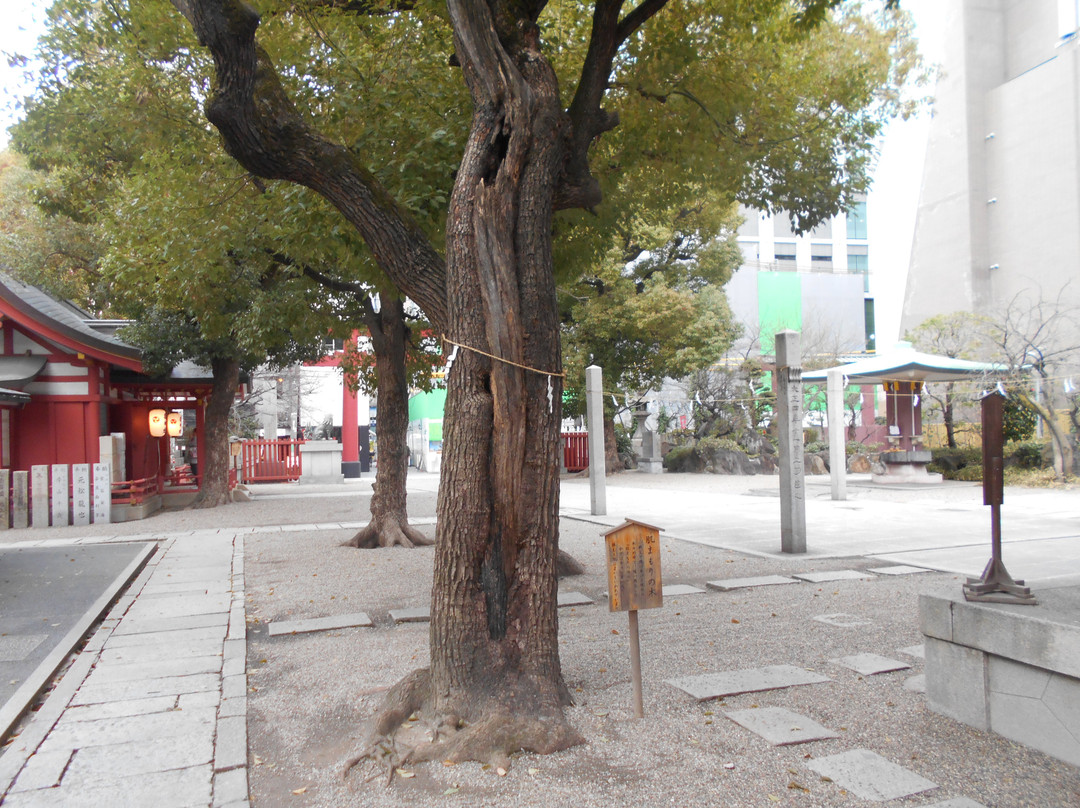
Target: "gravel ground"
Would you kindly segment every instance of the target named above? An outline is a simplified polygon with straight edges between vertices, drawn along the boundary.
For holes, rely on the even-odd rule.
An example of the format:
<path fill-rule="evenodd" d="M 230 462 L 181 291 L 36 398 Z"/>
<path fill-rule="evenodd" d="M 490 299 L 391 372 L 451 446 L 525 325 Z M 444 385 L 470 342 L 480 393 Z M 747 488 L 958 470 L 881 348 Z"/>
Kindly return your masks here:
<path fill-rule="evenodd" d="M 274 806 L 573 806 L 870 806 L 806 767 L 808 759 L 866 748 L 939 784 L 938 789 L 887 804 L 922 807 L 965 796 L 991 808 L 1080 806 L 1080 770 L 1020 745 L 929 712 L 923 695 L 903 687 L 923 663 L 897 650 L 921 643 L 916 602 L 919 592 L 960 586 L 955 576 L 938 573 L 819 585 L 800 584 L 668 598 L 663 608 L 640 613 L 646 719 L 633 719 L 626 615 L 607 612 L 603 546 L 597 525 L 565 518 L 561 545 L 587 566 L 587 573 L 562 585 L 595 598 L 597 605 L 560 610 L 562 668 L 576 700 L 568 715 L 588 743 L 556 755 L 517 755 L 505 778 L 477 764 L 415 766 L 413 778 L 361 783 L 363 777 L 341 778 L 342 763 L 356 752 L 365 721 L 376 709 L 385 690 L 428 659 L 428 625 L 392 625 L 388 610 L 428 604 L 433 549 L 356 551 L 339 546 L 367 519 L 371 479 L 340 486 L 259 485 L 256 501 L 207 511 L 166 511 L 139 522 L 116 525 L 2 531 L 0 542 L 104 536 L 150 537 L 186 531 L 284 525 L 283 530 L 252 533 L 245 538 L 248 620 L 250 788 L 255 807 Z M 664 583 L 704 584 L 707 580 L 882 565 L 865 559 L 769 559 L 664 538 L 662 559 Z M 829 676 L 831 682 L 700 703 L 664 682 L 667 678 L 779 664 L 797 665 Z M 783 706 L 838 732 L 839 738 L 777 748 L 725 717 L 724 712 L 756 707 Z M 610 477 L 607 485 L 727 494 L 763 493 L 777 488 L 776 477 L 633 475 Z M 267 622 L 325 615 L 367 611 L 376 627 L 269 638 Z M 965 502 L 980 496 L 968 486 L 949 486 L 916 492 L 849 488 L 852 498 L 920 503 L 942 499 Z M 864 651 L 911 663 L 911 670 L 863 677 L 829 660 Z M 437 479 L 431 475 L 410 476 L 410 513 L 420 521 L 434 516 Z M 856 615 L 867 623 L 844 629 L 814 621 L 812 616 L 839 612 Z M 1009 489 L 1006 501 L 1017 503 L 1034 493 Z M 315 524 L 346 523 L 339 529 L 312 529 Z M 1075 492 L 1038 492 L 1049 500 Z M 586 479 L 568 479 L 564 486 L 589 485 Z"/>
<path fill-rule="evenodd" d="M 626 615 L 607 612 L 603 546 L 598 526 L 564 518 L 561 545 L 587 566 L 587 574 L 563 581 L 563 588 L 589 594 L 598 604 L 560 611 L 560 643 L 564 675 L 577 700 L 568 715 L 588 743 L 552 756 L 518 755 L 504 778 L 478 764 L 415 766 L 412 778 L 362 783 L 363 776 L 341 777 L 342 763 L 357 751 L 365 720 L 377 708 L 384 690 L 427 660 L 427 624 L 392 625 L 388 610 L 428 604 L 433 556 L 432 548 L 359 551 L 339 547 L 353 530 L 298 530 L 248 535 L 244 549 L 248 616 L 250 786 L 254 806 L 581 806 L 870 806 L 805 766 L 808 759 L 866 748 L 937 783 L 940 788 L 888 804 L 918 807 L 963 796 L 988 806 L 1080 806 L 1080 771 L 996 735 L 977 731 L 927 710 L 923 695 L 903 685 L 922 670 L 922 661 L 897 650 L 922 643 L 917 623 L 917 594 L 960 585 L 955 576 L 937 573 L 818 585 L 805 583 L 668 598 L 663 608 L 640 613 L 646 719 L 633 719 Z M 662 558 L 664 584 L 703 584 L 706 580 L 881 565 L 864 559 L 774 561 L 664 538 Z M 673 677 L 780 664 L 795 665 L 830 676 L 831 682 L 699 703 L 664 682 Z M 770 706 L 787 707 L 839 733 L 836 739 L 776 748 L 724 716 L 727 711 Z M 353 612 L 368 612 L 376 627 L 269 638 L 267 622 Z M 365 499 L 353 517 L 329 515 L 335 503 L 322 498 L 262 503 L 295 523 L 360 519 Z M 911 663 L 911 670 L 863 677 L 829 660 L 868 651 Z M 683 478 L 702 492 L 770 487 L 770 478 Z M 854 614 L 866 624 L 844 628 L 813 621 L 813 615 Z M 435 499 L 428 493 L 409 496 L 413 517 L 432 516 Z"/>

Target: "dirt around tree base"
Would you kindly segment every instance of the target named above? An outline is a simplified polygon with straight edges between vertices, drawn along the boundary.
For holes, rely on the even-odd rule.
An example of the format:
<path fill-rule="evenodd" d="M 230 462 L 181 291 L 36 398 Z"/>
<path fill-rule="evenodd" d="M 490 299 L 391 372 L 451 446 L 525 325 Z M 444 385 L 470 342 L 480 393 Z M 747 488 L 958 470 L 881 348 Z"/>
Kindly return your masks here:
<path fill-rule="evenodd" d="M 434 545 L 434 540 L 427 537 L 417 529 L 409 525 L 407 521 L 394 518 L 384 518 L 380 520 L 373 519 L 370 523 L 342 545 L 364 549 L 382 548 L 397 546 L 408 548 Z"/>
<path fill-rule="evenodd" d="M 425 668 L 412 672 L 390 690 L 377 714 L 371 720 L 371 733 L 363 751 L 345 763 L 343 778 L 362 777 L 364 783 L 384 775 L 388 784 L 396 772 L 407 765 L 433 761 L 456 763 L 475 761 L 505 771 L 510 768 L 510 756 L 518 752 L 551 754 L 585 742 L 585 738 L 570 725 L 559 708 L 531 711 L 489 700 L 472 723 L 451 712 L 440 713 L 433 709 L 433 697 L 430 670 Z"/>

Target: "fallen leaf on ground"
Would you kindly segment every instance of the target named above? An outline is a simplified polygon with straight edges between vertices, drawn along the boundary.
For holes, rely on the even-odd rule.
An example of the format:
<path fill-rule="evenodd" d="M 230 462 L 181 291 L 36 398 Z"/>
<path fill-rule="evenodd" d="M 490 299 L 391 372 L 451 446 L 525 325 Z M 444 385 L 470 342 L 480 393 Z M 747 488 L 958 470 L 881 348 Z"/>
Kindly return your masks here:
<path fill-rule="evenodd" d="M 498 767 L 496 770 L 496 774 L 501 777 L 505 777 L 507 775 L 507 771 L 506 769 L 502 767 Z"/>
<path fill-rule="evenodd" d="M 401 778 L 406 779 L 412 778 L 416 776 L 414 772 L 409 771 L 398 768 L 396 772 Z"/>
<path fill-rule="evenodd" d="M 792 781 L 787 785 L 788 789 L 795 790 L 799 790 L 804 792 L 809 793 L 809 789 L 805 787 L 796 781 Z"/>
<path fill-rule="evenodd" d="M 292 791 L 292 794 L 296 795 L 300 795 L 304 794 L 307 790 L 307 787 L 301 787 L 303 788 L 296 789 Z"/>
<path fill-rule="evenodd" d="M 457 786 L 453 786 L 446 789 L 443 793 L 444 796 L 451 795 L 458 793 L 459 789 Z"/>

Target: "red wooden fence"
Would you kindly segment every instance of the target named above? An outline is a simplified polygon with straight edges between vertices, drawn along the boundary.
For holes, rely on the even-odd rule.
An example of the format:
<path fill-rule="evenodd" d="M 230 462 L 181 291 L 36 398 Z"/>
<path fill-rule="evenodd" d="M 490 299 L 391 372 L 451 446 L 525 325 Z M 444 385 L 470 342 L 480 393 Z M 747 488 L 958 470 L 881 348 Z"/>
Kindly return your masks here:
<path fill-rule="evenodd" d="M 589 466 L 588 447 L 588 432 L 577 432 L 575 433 L 562 433 L 563 443 L 563 456 L 565 469 L 570 472 L 577 472 L 585 469 Z"/>
<path fill-rule="evenodd" d="M 300 440 L 283 439 L 279 440 L 246 440 L 241 442 L 241 466 L 244 483 L 273 482 L 289 482 L 299 480 L 301 473 L 301 459 L 300 446 L 306 441 Z"/>

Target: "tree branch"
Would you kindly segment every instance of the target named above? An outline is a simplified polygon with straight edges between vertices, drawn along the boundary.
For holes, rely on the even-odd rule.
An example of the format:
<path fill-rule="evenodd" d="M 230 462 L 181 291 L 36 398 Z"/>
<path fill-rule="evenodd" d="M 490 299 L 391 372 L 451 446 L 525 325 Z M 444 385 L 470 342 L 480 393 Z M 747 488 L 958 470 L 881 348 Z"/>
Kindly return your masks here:
<path fill-rule="evenodd" d="M 261 178 L 286 180 L 309 187 L 332 203 L 357 230 L 368 245 L 380 269 L 440 327 L 447 322 L 445 263 L 419 225 L 348 149 L 323 137 L 305 122 L 282 87 L 271 59 L 255 40 L 260 17 L 252 7 L 238 0 L 171 0 L 189 22 L 202 45 L 209 49 L 216 67 L 217 86 L 205 104 L 207 117 L 221 133 L 227 151 L 245 168 Z"/>

